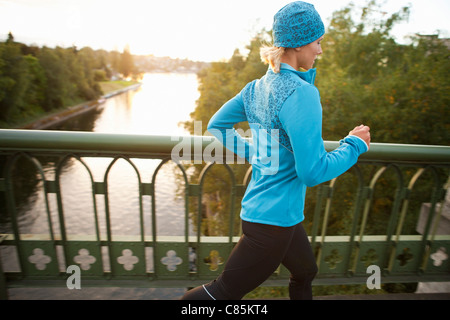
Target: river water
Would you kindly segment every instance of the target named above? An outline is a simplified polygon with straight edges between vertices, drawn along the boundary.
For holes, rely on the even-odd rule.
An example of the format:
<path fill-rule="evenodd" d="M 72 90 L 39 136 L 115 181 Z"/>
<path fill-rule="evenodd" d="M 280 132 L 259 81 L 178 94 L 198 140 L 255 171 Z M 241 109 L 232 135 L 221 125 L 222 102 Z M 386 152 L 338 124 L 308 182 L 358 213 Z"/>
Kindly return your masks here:
<path fill-rule="evenodd" d="M 190 120 L 190 113 L 194 111 L 196 101 L 199 97 L 197 76 L 193 73 L 146 73 L 142 81 L 142 85 L 139 89 L 127 92 L 107 99 L 102 108 L 96 112 L 91 113 L 86 117 L 80 117 L 76 119 L 70 119 L 65 123 L 51 129 L 64 130 L 77 130 L 108 133 L 121 133 L 167 135 L 183 135 L 189 133 L 177 124 L 181 121 Z"/>
<path fill-rule="evenodd" d="M 189 115 L 194 109 L 199 96 L 197 75 L 193 73 L 149 73 L 144 76 L 140 87 L 109 98 L 95 110 L 71 119 L 50 129 L 54 130 L 85 131 L 108 133 L 163 135 L 185 135 L 189 134 L 179 123 L 190 119 Z M 94 210 L 91 185 L 88 173 L 82 163 L 72 157 L 65 165 L 60 180 L 66 229 L 69 237 L 87 234 L 95 234 Z M 108 177 L 108 190 L 113 240 L 116 235 L 140 235 L 138 177 L 133 168 L 127 161 L 120 159 L 114 164 Z M 184 199 L 176 194 L 177 187 L 176 172 L 182 172 L 174 165 L 168 164 L 163 166 L 155 181 L 157 230 L 157 235 L 174 236 L 184 235 Z M 49 234 L 44 192 L 40 182 L 25 203 L 20 206 L 20 233 Z M 93 175 L 96 182 L 104 181 L 106 169 L 111 162 L 112 158 L 83 158 Z M 151 183 L 153 172 L 161 160 L 141 159 L 131 159 L 141 175 L 141 182 Z M 146 236 L 151 234 L 151 198 L 144 195 L 142 205 L 144 216 L 144 227 Z M 99 214 L 100 234 L 104 237 L 106 232 L 104 196 L 96 195 L 96 201 Z M 49 203 L 55 234 L 59 233 L 56 195 L 48 194 Z M 54 163 L 43 164 L 47 181 L 55 179 Z"/>

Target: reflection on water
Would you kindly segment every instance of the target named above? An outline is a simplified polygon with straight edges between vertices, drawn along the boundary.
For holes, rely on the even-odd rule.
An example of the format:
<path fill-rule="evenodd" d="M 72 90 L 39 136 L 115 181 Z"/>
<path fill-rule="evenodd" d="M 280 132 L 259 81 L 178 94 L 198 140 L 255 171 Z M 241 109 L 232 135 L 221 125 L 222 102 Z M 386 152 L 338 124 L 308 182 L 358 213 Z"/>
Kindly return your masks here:
<path fill-rule="evenodd" d="M 119 133 L 151 134 L 158 135 L 180 135 L 189 134 L 177 123 L 191 119 L 190 114 L 195 108 L 195 103 L 199 96 L 197 76 L 193 74 L 159 73 L 155 74 L 146 74 L 142 81 L 143 85 L 139 89 L 121 94 L 108 99 L 103 105 L 101 109 L 93 112 L 52 128 L 56 130 L 68 130 Z"/>
<path fill-rule="evenodd" d="M 178 122 L 189 120 L 189 115 L 195 108 L 195 103 L 199 95 L 197 78 L 195 74 L 147 74 L 143 80 L 143 86 L 136 91 L 132 91 L 119 96 L 115 99 L 108 100 L 101 117 L 96 122 L 93 131 L 100 132 L 129 133 L 144 134 L 167 135 L 183 135 L 187 133 L 184 129 L 178 126 Z"/>
<path fill-rule="evenodd" d="M 123 159 L 117 160 L 106 175 L 107 169 L 113 160 L 109 158 L 69 158 L 65 162 L 60 178 L 65 224 L 67 234 L 95 234 L 95 202 L 97 210 L 100 235 L 106 236 L 105 199 L 104 195 L 93 195 L 90 177 L 87 167 L 91 171 L 94 181 L 99 182 L 108 181 L 109 208 L 113 240 L 115 235 L 140 235 L 140 204 L 142 208 L 145 235 L 151 235 L 151 196 L 143 196 L 140 203 L 137 173 L 131 164 Z M 189 119 L 189 114 L 194 110 L 199 94 L 196 74 L 146 74 L 143 80 L 143 84 L 139 89 L 108 98 L 99 109 L 69 120 L 51 130 L 64 130 L 163 135 L 182 135 L 189 134 L 178 123 Z M 177 188 L 176 173 L 181 171 L 170 162 L 162 167 L 156 178 L 155 187 L 157 235 L 184 235 L 184 198 L 176 195 Z M 48 234 L 49 230 L 42 182 L 37 181 L 35 189 L 25 203 L 20 204 L 20 233 Z M 141 182 L 150 183 L 154 171 L 161 160 L 141 159 L 130 159 L 138 170 Z M 52 231 L 59 235 L 59 222 L 56 194 L 48 194 L 51 216 L 55 229 Z M 41 159 L 47 181 L 55 179 L 55 159 Z M 33 171 L 32 165 L 27 163 L 29 170 Z"/>

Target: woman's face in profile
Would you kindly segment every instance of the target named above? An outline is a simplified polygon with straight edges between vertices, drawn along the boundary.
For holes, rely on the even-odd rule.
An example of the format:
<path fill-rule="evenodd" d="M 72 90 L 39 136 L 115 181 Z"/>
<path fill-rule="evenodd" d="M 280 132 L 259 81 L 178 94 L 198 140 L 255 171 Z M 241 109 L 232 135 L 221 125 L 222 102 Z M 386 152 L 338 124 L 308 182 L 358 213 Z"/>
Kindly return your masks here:
<path fill-rule="evenodd" d="M 309 44 L 299 48 L 296 48 L 298 52 L 297 58 L 298 64 L 301 67 L 306 70 L 308 70 L 312 68 L 314 64 L 315 61 L 320 54 L 322 54 L 321 41 L 323 40 L 323 36 L 318 39 L 317 40 L 310 43 Z"/>

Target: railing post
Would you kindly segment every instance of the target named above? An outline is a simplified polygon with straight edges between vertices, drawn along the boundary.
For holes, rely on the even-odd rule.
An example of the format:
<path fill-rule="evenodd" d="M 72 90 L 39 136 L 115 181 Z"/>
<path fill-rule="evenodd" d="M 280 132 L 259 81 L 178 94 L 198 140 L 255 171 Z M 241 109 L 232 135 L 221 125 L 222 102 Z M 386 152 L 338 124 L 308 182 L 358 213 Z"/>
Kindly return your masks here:
<path fill-rule="evenodd" d="M 1 253 L 0 255 L 0 300 L 5 300 L 8 298 L 6 282 L 6 278 L 4 273 L 3 270 L 1 258 Z M 5 182 L 4 178 L 0 178 L 0 192 L 2 192 L 2 195 L 5 190 Z M 0 245 L 5 237 L 4 235 L 0 235 Z"/>
<path fill-rule="evenodd" d="M 321 201 L 324 197 L 326 199 L 324 217 L 322 223 L 321 235 L 321 239 L 320 243 L 318 247 L 318 250 L 316 262 L 319 269 L 320 270 L 321 259 L 322 257 L 322 252 L 326 236 L 327 227 L 330 210 L 331 206 L 331 202 L 334 188 L 334 186 L 336 179 L 332 179 L 329 185 L 323 185 L 321 186 L 322 190 L 321 197 Z M 319 211 L 320 209 L 320 205 L 317 207 Z M 316 230 L 319 227 L 317 226 Z"/>
<path fill-rule="evenodd" d="M 6 278 L 4 273 L 3 270 L 1 258 L 1 254 L 0 257 L 0 300 L 4 300 L 8 299 L 8 292 L 6 282 Z M 5 237 L 4 235 L 0 235 L 0 245 Z"/>
<path fill-rule="evenodd" d="M 422 244 L 419 256 L 423 259 L 421 259 L 422 263 L 419 267 L 419 272 L 425 272 L 427 264 L 427 259 L 430 253 L 431 246 L 434 239 L 436 229 L 431 230 L 432 228 L 432 223 L 436 215 L 441 216 L 444 209 L 446 189 L 437 187 L 438 188 L 434 188 L 431 201 L 431 206 L 429 214 L 426 225 L 424 231 L 422 240 Z M 436 202 L 441 202 L 440 210 L 436 212 Z M 447 182 L 446 187 L 449 187 L 450 177 Z M 431 232 L 431 237 L 428 236 Z"/>
<path fill-rule="evenodd" d="M 311 234 L 311 246 L 313 250 L 314 253 L 317 253 L 316 260 L 318 263 L 320 260 L 320 243 L 316 245 L 316 241 L 319 225 L 320 215 L 322 207 L 322 203 L 324 196 L 324 188 L 326 188 L 327 187 L 322 184 L 320 185 L 319 185 L 317 189 L 316 204 L 314 214 L 312 227 Z"/>
<path fill-rule="evenodd" d="M 413 188 L 415 184 L 425 170 L 424 168 L 419 168 L 410 181 L 408 187 L 403 188 L 402 193 L 402 205 L 399 220 L 397 224 L 397 227 L 395 236 L 395 240 L 392 240 L 392 246 L 388 264 L 388 270 L 390 273 L 393 267 L 396 255 L 396 250 L 397 244 L 399 240 L 406 216 L 410 200 L 410 196 Z"/>
<path fill-rule="evenodd" d="M 361 213 L 365 198 L 368 193 L 364 186 L 364 181 L 362 173 L 358 166 L 355 166 L 351 169 L 354 171 L 358 181 L 358 187 L 355 199 L 353 222 L 350 237 L 349 249 L 348 254 L 345 260 L 346 264 L 347 276 L 353 276 L 355 269 L 351 265 L 352 261 L 351 260 L 352 256 L 355 246 L 358 246 L 358 242 L 355 241 L 355 238 L 360 218 L 360 213 Z"/>

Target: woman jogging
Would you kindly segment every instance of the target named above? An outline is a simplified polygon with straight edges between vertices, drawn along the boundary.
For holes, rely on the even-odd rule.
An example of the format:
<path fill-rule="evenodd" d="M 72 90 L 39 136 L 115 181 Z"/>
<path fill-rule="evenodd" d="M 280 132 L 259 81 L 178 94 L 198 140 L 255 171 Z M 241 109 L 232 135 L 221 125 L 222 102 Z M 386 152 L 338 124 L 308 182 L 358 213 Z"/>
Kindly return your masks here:
<path fill-rule="evenodd" d="M 273 47 L 261 48 L 261 57 L 271 65 L 266 74 L 261 78 L 246 85 L 238 95 L 223 105 L 211 119 L 207 129 L 226 146 L 252 164 L 252 176 L 242 201 L 241 217 L 243 235 L 231 253 L 222 273 L 214 281 L 188 291 L 182 299 L 240 299 L 261 284 L 282 264 L 290 271 L 289 294 L 291 299 L 312 299 L 312 281 L 318 270 L 310 244 L 301 222 L 305 219 L 303 213 L 306 189 L 339 176 L 353 166 L 361 154 L 368 151 L 370 143 L 369 127 L 361 125 L 350 131 L 348 136 L 341 140 L 338 148 L 330 152 L 325 151 L 322 135 L 322 112 L 319 93 L 314 84 L 316 71 L 312 67 L 317 56 L 323 53 L 320 44 L 325 32 L 323 23 L 313 5 L 300 1 L 289 3 L 275 14 L 273 26 Z M 233 128 L 234 124 L 248 120 L 252 133 L 252 144 L 247 143 Z"/>

